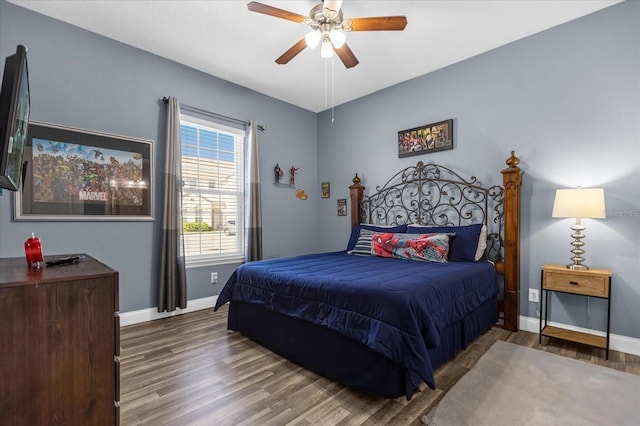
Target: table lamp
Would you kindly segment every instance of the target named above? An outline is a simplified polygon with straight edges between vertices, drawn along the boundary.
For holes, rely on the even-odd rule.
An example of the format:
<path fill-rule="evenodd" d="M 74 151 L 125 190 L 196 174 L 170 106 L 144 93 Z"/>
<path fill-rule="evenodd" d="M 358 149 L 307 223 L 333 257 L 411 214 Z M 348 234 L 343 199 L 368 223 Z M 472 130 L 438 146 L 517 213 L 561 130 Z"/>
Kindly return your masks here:
<path fill-rule="evenodd" d="M 552 217 L 557 218 L 576 218 L 576 223 L 572 228 L 574 241 L 571 244 L 575 247 L 571 251 L 573 264 L 567 265 L 567 268 L 574 270 L 587 270 L 590 268 L 583 264 L 584 259 L 582 256 L 585 252 L 582 248 L 585 243 L 581 240 L 585 237 L 582 232 L 585 228 L 581 223 L 582 218 L 606 218 L 604 192 L 603 188 L 578 188 L 576 189 L 558 189 L 555 196 Z"/>

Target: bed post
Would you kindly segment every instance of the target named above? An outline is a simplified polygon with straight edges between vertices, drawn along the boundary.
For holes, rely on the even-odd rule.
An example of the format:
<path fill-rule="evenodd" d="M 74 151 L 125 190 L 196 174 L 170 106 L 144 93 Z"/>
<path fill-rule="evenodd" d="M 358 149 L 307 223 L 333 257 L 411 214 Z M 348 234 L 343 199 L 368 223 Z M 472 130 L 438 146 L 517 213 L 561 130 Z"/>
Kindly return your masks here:
<path fill-rule="evenodd" d="M 361 222 L 362 214 L 362 208 L 361 203 L 365 187 L 360 184 L 361 181 L 356 172 L 354 179 L 352 180 L 354 184 L 349 187 L 350 192 L 351 206 L 351 229 L 355 228 L 355 225 Z"/>
<path fill-rule="evenodd" d="M 513 150 L 510 157 L 506 162 L 509 167 L 501 171 L 503 175 L 503 186 L 505 191 L 504 204 L 504 296 L 503 304 L 504 318 L 504 328 L 511 331 L 518 331 L 519 325 L 520 281 L 520 191 L 522 179 L 521 170 L 518 166 L 520 159 L 515 156 Z"/>

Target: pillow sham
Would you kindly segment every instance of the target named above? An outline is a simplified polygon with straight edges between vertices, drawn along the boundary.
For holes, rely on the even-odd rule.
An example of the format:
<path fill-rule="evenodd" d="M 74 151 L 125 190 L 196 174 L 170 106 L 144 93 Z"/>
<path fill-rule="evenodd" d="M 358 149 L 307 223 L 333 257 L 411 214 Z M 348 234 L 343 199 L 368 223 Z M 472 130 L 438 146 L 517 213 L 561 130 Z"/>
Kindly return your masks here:
<path fill-rule="evenodd" d="M 360 235 L 360 230 L 364 229 L 376 232 L 393 232 L 402 233 L 406 232 L 407 225 L 386 226 L 373 225 L 369 224 L 358 224 L 353 227 L 347 247 L 346 251 L 351 251 L 355 246 Z"/>
<path fill-rule="evenodd" d="M 475 261 L 482 259 L 485 253 L 485 251 L 487 247 L 487 228 L 483 223 L 478 241 L 478 245 L 475 256 Z"/>
<path fill-rule="evenodd" d="M 476 261 L 481 259 L 486 248 L 486 238 L 487 232 L 485 224 L 476 224 L 461 226 L 444 226 L 438 227 L 423 225 L 416 225 L 412 224 L 407 226 L 407 233 L 419 234 L 430 233 L 455 233 L 450 242 L 449 261 Z"/>
<path fill-rule="evenodd" d="M 365 229 L 360 229 L 360 235 L 353 249 L 348 251 L 348 254 L 356 255 L 371 256 L 372 254 L 372 238 L 373 232 L 369 230 Z"/>
<path fill-rule="evenodd" d="M 372 251 L 375 256 L 388 257 L 431 262 L 446 263 L 449 250 L 449 234 L 421 234 L 399 233 L 380 233 L 372 232 Z"/>

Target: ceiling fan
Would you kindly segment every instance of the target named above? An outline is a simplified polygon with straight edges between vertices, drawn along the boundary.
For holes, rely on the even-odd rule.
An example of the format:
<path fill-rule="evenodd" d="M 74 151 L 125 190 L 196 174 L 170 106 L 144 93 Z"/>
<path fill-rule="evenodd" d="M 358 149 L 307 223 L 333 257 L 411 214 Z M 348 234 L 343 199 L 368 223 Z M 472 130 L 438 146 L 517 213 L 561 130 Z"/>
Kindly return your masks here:
<path fill-rule="evenodd" d="M 332 57 L 334 50 L 347 69 L 356 66 L 359 62 L 345 41 L 346 37 L 343 31 L 403 31 L 407 24 L 406 16 L 391 16 L 344 19 L 341 8 L 342 0 L 325 0 L 320 4 L 314 6 L 311 10 L 308 17 L 285 10 L 252 1 L 246 5 L 250 11 L 264 14 L 307 25 L 313 30 L 274 61 L 279 64 L 286 64 L 307 47 L 314 48 L 321 42 L 321 57 L 326 58 Z"/>

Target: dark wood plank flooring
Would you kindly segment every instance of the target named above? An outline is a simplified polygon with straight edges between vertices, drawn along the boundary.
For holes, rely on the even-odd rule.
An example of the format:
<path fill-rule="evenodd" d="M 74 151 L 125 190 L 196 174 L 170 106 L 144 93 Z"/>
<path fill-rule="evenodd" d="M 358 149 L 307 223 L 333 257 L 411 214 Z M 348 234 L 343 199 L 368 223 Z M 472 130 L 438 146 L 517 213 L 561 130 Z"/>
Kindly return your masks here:
<path fill-rule="evenodd" d="M 227 307 L 215 313 L 210 309 L 121 328 L 121 425 L 409 425 L 420 425 L 420 419 L 478 360 L 496 340 L 502 340 L 640 375 L 640 357 L 611 350 L 609 362 L 604 362 L 604 350 L 547 338 L 548 346 L 539 346 L 537 334 L 521 331 L 515 334 L 496 327 L 487 332 L 451 361 L 436 372 L 436 391 L 425 387 L 409 401 L 404 398 L 390 400 L 374 397 L 346 388 L 286 360 L 237 333 L 228 333 L 226 329 Z"/>

